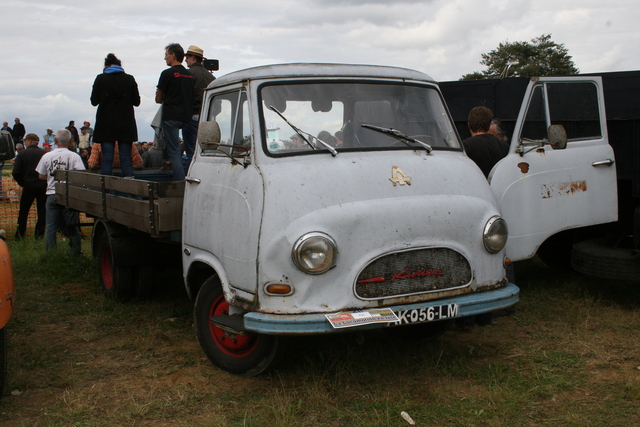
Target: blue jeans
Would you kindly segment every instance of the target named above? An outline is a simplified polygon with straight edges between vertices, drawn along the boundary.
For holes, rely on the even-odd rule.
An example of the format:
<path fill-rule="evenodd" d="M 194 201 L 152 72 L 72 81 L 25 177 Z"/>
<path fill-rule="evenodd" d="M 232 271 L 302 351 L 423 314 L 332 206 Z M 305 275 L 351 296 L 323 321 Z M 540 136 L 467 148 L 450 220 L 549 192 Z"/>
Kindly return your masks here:
<path fill-rule="evenodd" d="M 197 135 L 198 127 L 198 120 L 192 120 L 183 127 L 182 131 L 184 146 L 184 151 L 186 156 L 185 165 L 185 173 L 187 172 L 191 162 L 194 154 Z"/>
<path fill-rule="evenodd" d="M 45 242 L 46 250 L 53 250 L 56 246 L 56 233 L 66 225 L 68 230 L 71 235 L 70 240 L 71 251 L 73 256 L 81 256 L 81 236 L 79 226 L 79 216 L 78 212 L 55 203 L 55 194 L 52 195 L 47 195 L 46 208 L 46 233 Z"/>
<path fill-rule="evenodd" d="M 163 159 L 171 163 L 174 181 L 184 181 L 185 177 L 185 172 L 182 161 L 181 151 L 179 145 L 179 130 L 185 126 L 186 122 L 171 120 L 161 122 L 165 146 L 163 153 Z"/>
<path fill-rule="evenodd" d="M 123 176 L 127 177 L 129 176 L 133 176 L 133 169 L 131 156 L 132 144 L 131 142 L 117 142 L 118 146 L 121 169 Z M 115 142 L 101 142 L 102 153 L 101 170 L 101 175 L 112 175 L 114 157 L 115 155 Z"/>

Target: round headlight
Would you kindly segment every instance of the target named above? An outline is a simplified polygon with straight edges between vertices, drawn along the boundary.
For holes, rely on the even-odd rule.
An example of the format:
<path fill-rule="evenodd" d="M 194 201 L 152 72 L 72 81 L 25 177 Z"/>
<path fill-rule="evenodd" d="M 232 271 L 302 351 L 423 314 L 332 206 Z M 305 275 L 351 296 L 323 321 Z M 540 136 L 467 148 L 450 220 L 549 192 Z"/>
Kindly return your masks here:
<path fill-rule="evenodd" d="M 483 235 L 483 240 L 485 248 L 489 253 L 497 253 L 504 247 L 507 241 L 508 233 L 507 223 L 502 218 L 495 216 L 490 218 L 484 228 Z"/>
<path fill-rule="evenodd" d="M 334 240 L 326 234 L 318 232 L 313 232 L 304 235 L 293 245 L 292 256 L 295 265 L 302 271 L 309 274 L 321 274 L 332 268 L 335 264 L 337 256 L 337 246 Z"/>

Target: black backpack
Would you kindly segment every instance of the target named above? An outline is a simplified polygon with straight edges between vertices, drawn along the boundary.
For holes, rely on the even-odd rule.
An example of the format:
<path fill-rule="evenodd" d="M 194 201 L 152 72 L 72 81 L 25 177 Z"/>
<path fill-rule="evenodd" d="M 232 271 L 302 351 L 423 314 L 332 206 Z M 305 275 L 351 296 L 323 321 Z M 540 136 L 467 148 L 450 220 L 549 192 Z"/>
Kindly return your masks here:
<path fill-rule="evenodd" d="M 9 131 L 4 130 L 0 132 L 0 161 L 12 160 L 15 156 L 15 147 L 12 135 Z"/>

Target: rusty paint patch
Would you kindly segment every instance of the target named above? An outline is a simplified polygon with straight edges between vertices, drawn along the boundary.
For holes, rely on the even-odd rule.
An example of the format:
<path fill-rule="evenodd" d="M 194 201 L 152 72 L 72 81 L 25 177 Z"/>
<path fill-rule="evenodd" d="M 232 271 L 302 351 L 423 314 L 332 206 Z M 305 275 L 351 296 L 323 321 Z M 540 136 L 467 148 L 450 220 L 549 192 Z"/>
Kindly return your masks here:
<path fill-rule="evenodd" d="M 560 183 L 543 184 L 541 187 L 542 198 L 545 199 L 551 198 L 557 196 L 569 195 L 581 192 L 587 192 L 587 186 L 586 181 L 582 180 L 583 181 L 574 181 L 570 182 Z"/>
<path fill-rule="evenodd" d="M 522 163 L 517 164 L 518 168 L 520 169 L 523 174 L 525 174 L 529 172 L 529 164 L 524 162 L 520 162 Z"/>

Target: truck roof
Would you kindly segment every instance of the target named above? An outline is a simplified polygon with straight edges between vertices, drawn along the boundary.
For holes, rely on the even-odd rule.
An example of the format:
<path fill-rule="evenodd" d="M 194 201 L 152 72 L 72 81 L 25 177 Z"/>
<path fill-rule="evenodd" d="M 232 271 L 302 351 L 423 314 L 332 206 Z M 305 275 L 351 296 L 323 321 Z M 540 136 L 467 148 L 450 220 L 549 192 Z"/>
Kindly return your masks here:
<path fill-rule="evenodd" d="M 345 64 L 315 63 L 291 63 L 289 64 L 279 64 L 260 66 L 229 73 L 218 78 L 211 83 L 208 87 L 217 87 L 249 80 L 276 78 L 307 77 L 335 77 L 356 78 L 360 77 L 367 78 L 390 78 L 423 81 L 437 83 L 428 74 L 405 68 L 386 66 Z"/>

